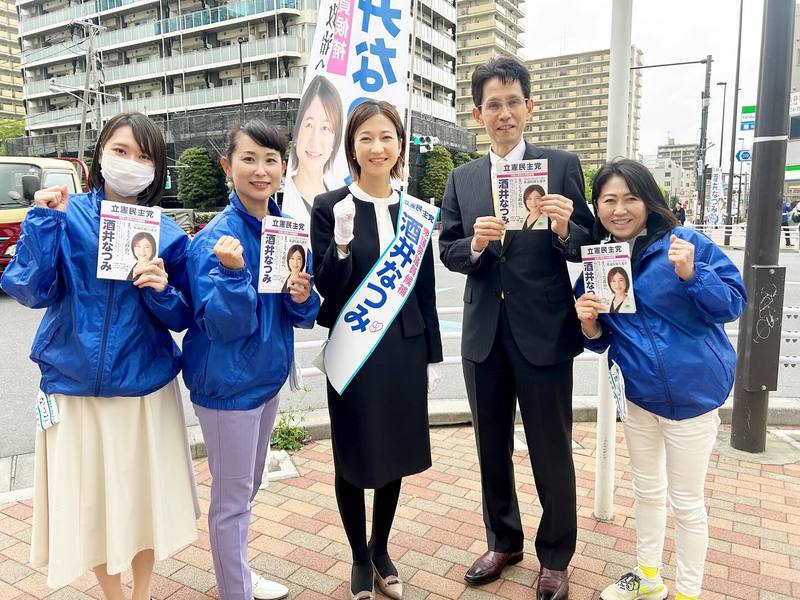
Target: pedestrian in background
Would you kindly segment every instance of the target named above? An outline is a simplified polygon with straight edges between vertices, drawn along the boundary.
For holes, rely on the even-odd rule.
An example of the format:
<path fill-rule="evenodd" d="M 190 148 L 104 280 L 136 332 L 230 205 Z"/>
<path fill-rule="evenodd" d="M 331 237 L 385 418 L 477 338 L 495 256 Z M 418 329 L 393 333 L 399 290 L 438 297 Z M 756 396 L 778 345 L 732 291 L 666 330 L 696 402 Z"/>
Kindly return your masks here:
<path fill-rule="evenodd" d="M 697 599 L 701 590 L 708 539 L 708 529 L 704 495 L 705 478 L 719 423 L 718 409 L 726 400 L 733 384 L 736 357 L 723 325 L 738 318 L 745 308 L 746 295 L 741 275 L 729 258 L 706 235 L 681 227 L 664 202 L 652 174 L 639 162 L 626 159 L 608 163 L 599 170 L 592 186 L 596 238 L 631 243 L 633 284 L 638 314 L 603 314 L 599 296 L 583 293 L 583 279 L 577 282 L 575 308 L 583 330 L 585 347 L 598 353 L 607 350 L 612 370 L 617 364 L 625 382 L 624 429 L 633 474 L 637 543 L 637 566 L 601 593 L 602 600 L 664 599 L 668 593 L 660 575 L 668 502 L 675 517 L 677 569 L 676 586 L 677 600 Z"/>
<path fill-rule="evenodd" d="M 184 339 L 184 376 L 203 433 L 212 480 L 208 530 L 220 600 L 275 600 L 287 596 L 288 588 L 259 576 L 248 567 L 247 548 L 251 504 L 260 486 L 278 406 L 278 394 L 287 379 L 293 363 L 294 342 L 293 327 L 312 328 L 319 308 L 319 296 L 313 291 L 309 273 L 293 273 L 287 282 L 289 293 L 259 294 L 258 289 L 262 222 L 266 215 L 283 216 L 272 196 L 280 187 L 287 141 L 274 125 L 261 120 L 252 120 L 230 132 L 222 167 L 233 185 L 229 205 L 193 238 L 188 255 L 188 264 L 194 320 Z"/>
<path fill-rule="evenodd" d="M 62 587 L 92 568 L 106 600 L 124 600 L 120 572 L 133 569 L 133 600 L 149 600 L 154 559 L 163 559 L 195 540 L 199 511 L 177 378 L 181 357 L 169 331 L 183 331 L 191 322 L 191 312 L 181 292 L 169 282 L 186 285 L 185 260 L 189 239 L 173 220 L 161 214 L 158 258 L 150 257 L 137 265 L 135 282 L 97 279 L 101 200 L 144 206 L 159 205 L 166 181 L 166 148 L 159 128 L 142 113 L 123 113 L 109 120 L 99 134 L 90 171 L 91 192 L 68 195 L 65 185 L 36 192 L 33 206 L 23 223 L 17 253 L 3 275 L 2 287 L 9 295 L 31 308 L 46 308 L 30 354 L 42 372 L 41 389 L 57 407 L 61 420 L 36 434 L 31 564 L 36 568 L 47 567 L 50 587 Z"/>
<path fill-rule="evenodd" d="M 792 247 L 789 224 L 789 214 L 791 210 L 791 207 L 788 201 L 784 198 L 782 202 L 781 221 L 781 228 L 784 234 L 785 239 L 786 247 Z"/>
<path fill-rule="evenodd" d="M 337 503 L 352 552 L 351 592 L 354 600 L 374 598 L 374 580 L 383 594 L 394 599 L 402 598 L 403 590 L 397 569 L 388 555 L 388 541 L 400 493 L 402 477 L 426 470 L 431 464 L 427 398 L 439 379 L 431 364 L 443 361 L 435 294 L 435 284 L 432 251 L 429 243 L 419 266 L 416 284 L 411 286 L 401 311 L 383 324 L 388 330 L 341 395 L 328 383 L 327 389 L 336 479 L 335 484 Z M 316 197 L 312 211 L 311 234 L 317 286 L 325 299 L 319 314 L 318 324 L 333 329 L 348 301 L 396 237 L 401 197 L 390 185 L 392 179 L 401 179 L 407 137 L 399 114 L 389 102 L 364 101 L 352 113 L 346 126 L 345 149 L 355 183 Z M 375 489 L 370 541 L 366 540 L 365 488 Z"/>

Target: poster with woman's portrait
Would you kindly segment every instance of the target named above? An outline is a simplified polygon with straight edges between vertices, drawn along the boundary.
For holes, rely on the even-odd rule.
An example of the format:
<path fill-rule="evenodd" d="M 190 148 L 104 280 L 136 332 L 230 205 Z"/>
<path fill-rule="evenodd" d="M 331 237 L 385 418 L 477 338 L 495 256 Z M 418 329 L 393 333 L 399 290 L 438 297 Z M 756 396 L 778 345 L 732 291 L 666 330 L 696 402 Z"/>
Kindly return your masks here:
<path fill-rule="evenodd" d="M 317 23 L 302 94 L 292 134 L 292 144 L 283 189 L 282 212 L 293 219 L 309 222 L 314 199 L 319 195 L 352 182 L 343 149 L 343 135 L 348 116 L 357 105 L 366 99 L 385 100 L 392 103 L 403 116 L 408 104 L 407 79 L 411 25 L 411 5 L 405 0 L 383 0 L 379 9 L 369 3 L 335 0 L 320 0 Z"/>
<path fill-rule="evenodd" d="M 530 231 L 539 230 L 549 230 L 548 219 L 541 209 L 541 199 L 547 194 L 548 178 L 548 159 L 537 159 L 511 162 L 502 160 L 498 162 L 494 179 L 497 216 L 504 221 L 506 230 Z"/>
<path fill-rule="evenodd" d="M 581 250 L 583 267 L 583 276 L 586 292 L 598 295 L 607 313 L 636 313 L 630 257 L 630 248 L 628 242 L 613 242 L 605 244 L 582 246 Z"/>
<path fill-rule="evenodd" d="M 307 270 L 310 247 L 309 227 L 307 223 L 292 219 L 268 216 L 264 219 L 262 227 L 258 289 L 259 293 L 289 293 L 292 277 Z"/>
<path fill-rule="evenodd" d="M 158 256 L 161 211 L 160 207 L 145 207 L 103 200 L 101 206 L 100 233 L 98 243 L 98 255 L 97 278 L 104 279 L 133 281 L 138 277 L 140 269 L 147 265 L 150 261 Z"/>

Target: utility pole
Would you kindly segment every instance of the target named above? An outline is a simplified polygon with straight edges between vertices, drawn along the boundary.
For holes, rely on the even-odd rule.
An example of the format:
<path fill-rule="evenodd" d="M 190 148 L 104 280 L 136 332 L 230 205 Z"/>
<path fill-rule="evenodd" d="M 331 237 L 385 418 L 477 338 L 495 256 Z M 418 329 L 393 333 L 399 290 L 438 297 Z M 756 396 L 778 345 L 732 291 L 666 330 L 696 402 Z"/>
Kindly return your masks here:
<path fill-rule="evenodd" d="M 792 58 L 795 0 L 765 0 L 764 5 L 758 96 L 758 116 L 754 133 L 751 178 L 753 205 L 749 211 L 743 273 L 748 299 L 747 312 L 740 318 L 737 354 L 737 365 L 732 417 L 731 446 L 740 450 L 756 453 L 765 451 L 769 392 L 776 390 L 781 334 L 785 267 L 778 266 L 780 235 L 781 206 L 789 128 L 789 99 Z"/>
<path fill-rule="evenodd" d="M 698 154 L 699 170 L 699 177 L 697 178 L 700 219 L 700 223 L 704 221 L 705 199 L 705 184 L 706 162 L 705 164 L 707 145 L 707 131 L 710 96 L 711 68 L 712 62 L 712 55 L 707 55 L 706 59 L 702 62 L 706 65 L 705 82 L 705 86 L 701 97 L 702 103 L 700 141 Z"/>
<path fill-rule="evenodd" d="M 734 171 L 735 145 L 737 133 L 737 121 L 736 117 L 738 109 L 739 86 L 740 72 L 742 31 L 743 11 L 743 0 L 740 0 L 738 38 L 736 71 L 734 87 L 734 100 L 731 136 L 731 144 L 729 174 L 729 183 L 727 192 L 726 209 L 726 214 L 724 241 L 725 246 L 730 245 L 732 217 L 732 204 L 733 186 L 732 186 Z"/>
<path fill-rule="evenodd" d="M 84 32 L 89 38 L 89 42 L 86 57 L 85 67 L 86 73 L 85 82 L 83 90 L 83 101 L 80 131 L 79 136 L 78 159 L 83 160 L 85 155 L 86 141 L 87 110 L 91 105 L 89 101 L 91 90 L 100 88 L 97 84 L 96 57 L 96 44 L 95 39 L 97 34 L 106 28 L 89 21 L 77 20 L 72 20 L 71 25 L 83 27 Z M 98 105 L 98 111 L 102 97 L 98 94 L 96 98 Z M 98 135 L 103 123 L 98 123 L 97 131 Z M 98 116 L 99 122 L 102 116 Z"/>
<path fill-rule="evenodd" d="M 607 143 L 607 161 L 621 156 L 627 156 L 628 122 L 628 105 L 631 71 L 632 0 L 614 0 L 612 5 L 611 46 L 610 52 Z M 598 391 L 595 493 L 593 516 L 596 520 L 611 521 L 614 516 L 614 488 L 616 437 L 616 405 L 610 388 L 607 352 L 600 357 L 598 369 Z"/>
<path fill-rule="evenodd" d="M 727 82 L 717 82 L 716 86 L 723 86 L 723 97 L 722 116 L 722 120 L 720 132 L 719 162 L 718 165 L 721 171 L 723 149 L 724 145 L 725 117 L 726 98 L 727 86 Z"/>
<path fill-rule="evenodd" d="M 238 48 L 240 79 L 240 124 L 244 126 L 245 120 L 244 91 L 244 74 L 243 63 L 242 44 L 248 39 L 244 37 L 240 36 L 237 38 L 238 44 Z"/>

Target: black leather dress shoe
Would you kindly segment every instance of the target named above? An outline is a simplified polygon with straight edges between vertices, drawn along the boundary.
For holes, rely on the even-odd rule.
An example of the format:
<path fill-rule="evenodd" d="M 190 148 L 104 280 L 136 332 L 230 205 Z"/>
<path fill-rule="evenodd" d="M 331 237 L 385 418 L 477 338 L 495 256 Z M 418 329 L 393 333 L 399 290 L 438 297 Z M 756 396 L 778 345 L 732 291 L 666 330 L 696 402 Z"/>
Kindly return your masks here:
<path fill-rule="evenodd" d="M 515 564 L 519 562 L 523 559 L 523 550 L 515 552 L 507 553 L 488 551 L 478 558 L 469 569 L 464 576 L 465 581 L 472 585 L 482 585 L 497 580 L 506 566 Z"/>
<path fill-rule="evenodd" d="M 541 568 L 537 584 L 537 600 L 565 600 L 568 598 L 569 588 L 568 578 L 566 570 L 557 571 L 545 568 Z"/>

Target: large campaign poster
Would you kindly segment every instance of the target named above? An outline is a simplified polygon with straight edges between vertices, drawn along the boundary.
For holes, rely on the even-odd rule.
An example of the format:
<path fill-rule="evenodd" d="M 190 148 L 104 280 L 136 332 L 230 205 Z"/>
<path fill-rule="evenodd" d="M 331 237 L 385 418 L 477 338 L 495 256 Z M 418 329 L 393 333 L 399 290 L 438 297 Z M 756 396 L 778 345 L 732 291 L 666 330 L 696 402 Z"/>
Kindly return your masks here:
<path fill-rule="evenodd" d="M 293 219 L 309 222 L 311 206 L 317 195 L 350 183 L 349 171 L 344 153 L 344 132 L 348 114 L 364 99 L 386 100 L 392 103 L 403 117 L 408 106 L 407 74 L 408 70 L 412 4 L 406 0 L 321 0 L 318 20 L 303 91 L 292 135 L 292 144 L 284 186 L 282 211 Z"/>

